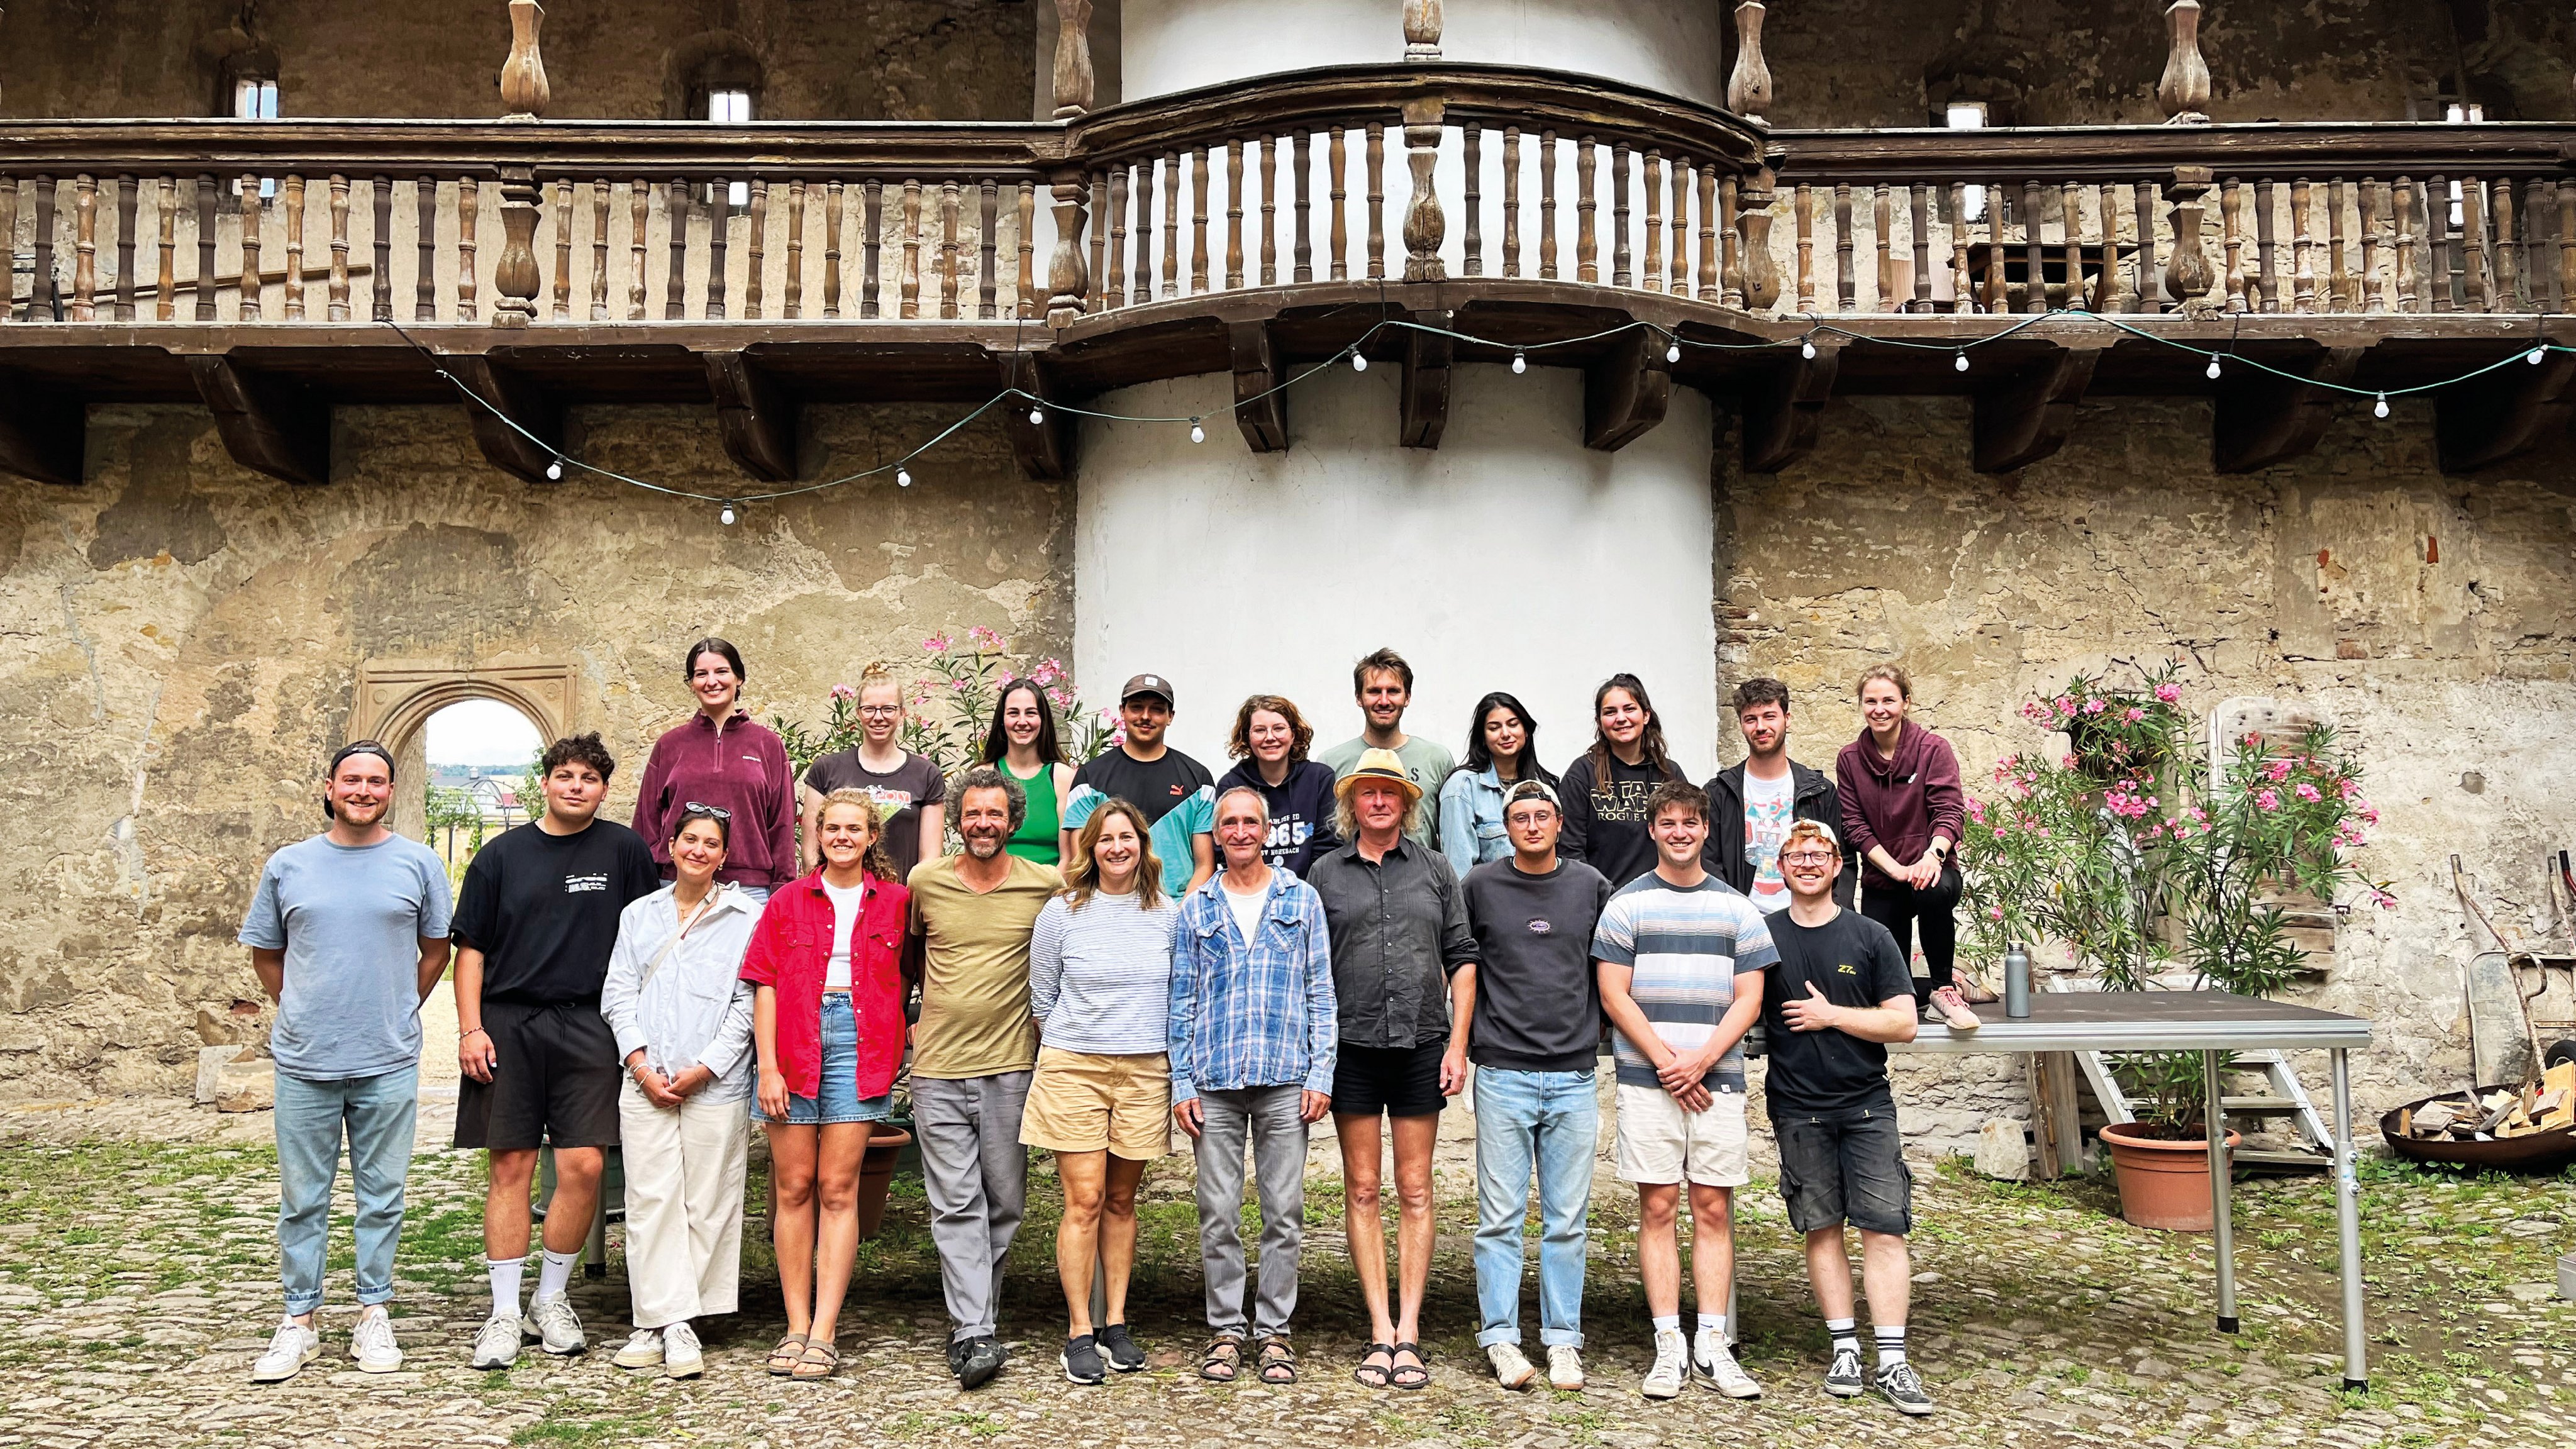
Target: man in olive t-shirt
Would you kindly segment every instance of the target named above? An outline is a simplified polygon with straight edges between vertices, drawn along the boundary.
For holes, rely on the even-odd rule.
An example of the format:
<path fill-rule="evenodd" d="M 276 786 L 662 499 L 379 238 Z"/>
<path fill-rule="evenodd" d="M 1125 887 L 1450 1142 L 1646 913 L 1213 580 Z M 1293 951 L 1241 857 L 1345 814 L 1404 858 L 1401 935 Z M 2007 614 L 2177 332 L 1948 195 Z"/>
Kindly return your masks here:
<path fill-rule="evenodd" d="M 948 1359 L 962 1386 L 972 1389 L 992 1379 L 1004 1361 L 996 1324 L 1004 1261 L 1023 1214 L 1027 1158 L 1019 1134 L 1038 1047 L 1029 991 L 1030 941 L 1037 915 L 1064 883 L 1060 873 L 1003 849 L 1025 818 L 1025 798 L 1016 782 L 988 765 L 964 773 L 954 792 L 965 853 L 926 861 L 912 870 L 910 940 L 921 992 L 911 1071 L 915 1120 L 946 1301 L 953 1322 Z"/>

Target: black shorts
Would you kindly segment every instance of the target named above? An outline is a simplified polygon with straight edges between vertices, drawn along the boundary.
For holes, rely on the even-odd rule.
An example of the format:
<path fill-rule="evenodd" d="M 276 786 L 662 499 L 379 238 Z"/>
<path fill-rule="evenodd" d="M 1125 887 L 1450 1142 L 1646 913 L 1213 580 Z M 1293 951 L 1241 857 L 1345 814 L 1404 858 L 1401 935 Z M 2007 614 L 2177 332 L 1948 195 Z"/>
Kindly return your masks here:
<path fill-rule="evenodd" d="M 1849 1224 L 1865 1231 L 1904 1235 L 1911 1231 L 1911 1175 L 1902 1158 L 1900 1132 L 1892 1106 L 1827 1113 L 1804 1113 L 1774 1110 L 1771 1118 L 1779 1155 L 1781 1190 L 1793 1228 L 1802 1233 Z"/>
<path fill-rule="evenodd" d="M 1412 1047 L 1376 1048 L 1341 1044 L 1338 1048 L 1330 1111 L 1335 1115 L 1412 1117 L 1438 1114 L 1448 1101 L 1440 1089 L 1440 1065 L 1447 1046 L 1437 1041 Z"/>
<path fill-rule="evenodd" d="M 497 1058 L 488 1084 L 466 1076 L 460 1083 L 454 1146 L 499 1151 L 618 1145 L 619 1100 L 624 1074 L 613 1032 L 593 1001 L 539 1005 L 486 1001 L 481 1017 Z"/>

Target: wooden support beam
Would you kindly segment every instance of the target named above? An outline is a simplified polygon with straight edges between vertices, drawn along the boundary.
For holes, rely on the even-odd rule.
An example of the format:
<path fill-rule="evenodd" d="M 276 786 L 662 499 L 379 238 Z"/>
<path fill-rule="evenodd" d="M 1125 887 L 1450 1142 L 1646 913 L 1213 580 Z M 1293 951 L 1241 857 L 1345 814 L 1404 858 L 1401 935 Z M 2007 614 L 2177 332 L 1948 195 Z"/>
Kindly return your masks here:
<path fill-rule="evenodd" d="M 2000 473 L 2016 470 L 2056 453 L 2071 433 L 2077 411 L 2105 345 L 2052 347 L 2046 355 L 2025 363 L 1976 392 L 1973 414 L 1973 467 L 1981 473 Z"/>
<path fill-rule="evenodd" d="M 2462 475 L 2498 465 L 2546 444 L 2568 447 L 2571 419 L 2576 419 L 2576 355 L 2552 350 L 2538 366 L 2511 365 L 2477 380 L 2435 393 L 2437 457 L 2442 472 Z"/>
<path fill-rule="evenodd" d="M 798 474 L 799 402 L 762 369 L 748 354 L 740 351 L 710 351 L 703 356 L 725 450 L 738 466 L 755 478 L 772 482 L 792 481 Z"/>
<path fill-rule="evenodd" d="M 2076 1084 L 2078 1069 L 2071 1052 L 2033 1053 L 2026 1058 L 2033 1115 L 2033 1134 L 2037 1151 L 2034 1177 L 2052 1181 L 2081 1167 L 2081 1127 Z"/>
<path fill-rule="evenodd" d="M 1802 356 L 1774 368 L 1744 394 L 1742 404 L 1742 452 L 1745 472 L 1778 473 L 1810 452 L 1816 444 L 1822 412 L 1833 391 L 1843 344 L 1838 340 L 1815 339 L 1813 359 Z"/>
<path fill-rule="evenodd" d="M 300 385 L 260 375 L 222 355 L 195 355 L 186 359 L 199 394 L 212 412 L 227 452 L 242 466 L 298 485 L 319 486 L 330 481 L 330 403 Z"/>
<path fill-rule="evenodd" d="M 1615 337 L 1606 353 L 1585 369 L 1585 447 L 1614 452 L 1653 428 L 1665 418 L 1671 393 L 1670 365 L 1666 360 L 1666 339 L 1640 326 Z"/>
<path fill-rule="evenodd" d="M 1077 433 L 1074 415 L 1054 407 L 1041 407 L 1041 422 L 1030 422 L 1031 404 L 1015 398 L 1003 412 L 1003 427 L 1024 474 L 1034 480 L 1048 481 L 1073 479 L 1077 464 Z M 1003 387 L 1016 387 L 1051 404 L 1059 393 L 1048 370 L 1040 367 L 1036 353 L 1015 351 L 1000 354 Z"/>
<path fill-rule="evenodd" d="M 481 453 L 495 467 L 536 485 L 560 482 L 560 477 L 549 477 L 547 471 L 563 451 L 565 409 L 559 398 L 510 369 L 483 356 L 458 356 L 446 359 L 447 370 L 484 405 L 467 403 L 467 414 Z"/>
<path fill-rule="evenodd" d="M 49 387 L 12 376 L 0 376 L 0 468 L 36 482 L 71 487 L 84 483 L 85 407 L 75 398 Z"/>
<path fill-rule="evenodd" d="M 1407 330 L 1400 383 L 1400 443 L 1406 447 L 1435 449 L 1439 446 L 1449 410 L 1451 372 L 1455 354 L 1455 340 L 1450 336 Z M 1450 327 L 1455 314 L 1441 311 L 1422 314 L 1421 320 L 1429 325 Z"/>
<path fill-rule="evenodd" d="M 2334 392 L 2243 365 L 2230 369 L 2223 366 L 2216 397 L 2213 424 L 2213 465 L 2221 473 L 2249 472 L 2301 457 L 2314 449 L 2333 416 Z M 2318 383 L 2347 384 L 2365 349 L 2361 347 L 2326 348 L 2304 367 L 2287 367 Z"/>
<path fill-rule="evenodd" d="M 1251 452 L 1284 452 L 1288 446 L 1286 423 L 1286 393 L 1279 390 L 1287 377 L 1267 321 L 1247 321 L 1227 324 L 1234 382 L 1235 421 Z"/>

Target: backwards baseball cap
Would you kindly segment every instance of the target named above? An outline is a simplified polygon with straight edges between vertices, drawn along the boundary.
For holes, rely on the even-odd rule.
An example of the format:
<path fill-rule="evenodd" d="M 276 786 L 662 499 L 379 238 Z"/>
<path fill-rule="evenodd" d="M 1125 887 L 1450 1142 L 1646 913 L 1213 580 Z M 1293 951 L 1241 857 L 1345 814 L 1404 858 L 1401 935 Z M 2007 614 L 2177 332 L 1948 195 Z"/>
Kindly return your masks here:
<path fill-rule="evenodd" d="M 396 772 L 396 763 L 388 748 L 377 740 L 364 739 L 349 743 L 341 748 L 333 757 L 327 774 L 335 775 L 338 765 L 356 755 L 373 755 L 382 759 L 385 763 L 389 777 Z"/>
<path fill-rule="evenodd" d="M 1518 780 L 1505 791 L 1504 806 L 1507 811 L 1512 804 L 1524 800 L 1543 800 L 1561 811 L 1561 801 L 1556 791 L 1543 781 L 1535 778 Z"/>
<path fill-rule="evenodd" d="M 1784 852 L 1794 843 L 1803 839 L 1819 839 L 1840 854 L 1840 843 L 1836 834 L 1827 823 L 1813 819 L 1799 819 L 1792 822 L 1785 834 L 1779 848 Z"/>
<path fill-rule="evenodd" d="M 1123 702 L 1141 695 L 1159 698 L 1169 707 L 1176 708 L 1172 687 L 1167 679 L 1154 673 L 1140 673 L 1130 678 L 1121 690 L 1119 698 Z"/>

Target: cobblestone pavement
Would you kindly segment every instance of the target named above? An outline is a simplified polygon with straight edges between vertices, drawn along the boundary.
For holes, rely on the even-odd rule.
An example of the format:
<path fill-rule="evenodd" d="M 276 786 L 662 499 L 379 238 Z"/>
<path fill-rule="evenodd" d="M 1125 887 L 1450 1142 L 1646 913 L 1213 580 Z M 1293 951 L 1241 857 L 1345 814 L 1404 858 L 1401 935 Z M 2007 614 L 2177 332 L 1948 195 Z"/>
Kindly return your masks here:
<path fill-rule="evenodd" d="M 1774 1187 L 1763 1179 L 1742 1195 L 1744 1359 L 1767 1393 L 1747 1406 L 1699 1392 L 1651 1405 L 1635 1389 L 1648 1358 L 1628 1188 L 1601 1181 L 1586 1311 L 1592 1385 L 1580 1394 L 1500 1392 L 1473 1345 L 1472 1184 L 1456 1144 L 1443 1151 L 1440 1245 L 1426 1318 L 1435 1383 L 1420 1393 L 1366 1390 L 1347 1377 L 1365 1322 L 1338 1239 L 1338 1187 L 1319 1153 L 1299 1337 L 1306 1377 L 1290 1389 L 1207 1385 L 1193 1375 L 1200 1287 L 1185 1157 L 1150 1174 L 1133 1325 L 1154 1356 L 1150 1371 L 1091 1389 L 1066 1384 L 1053 1364 L 1061 1320 L 1052 1282 L 1053 1179 L 1036 1175 L 1004 1320 L 1016 1355 L 1001 1380 L 974 1395 L 957 1392 L 938 1354 L 943 1319 L 917 1179 L 898 1177 L 885 1234 L 864 1247 L 839 1377 L 811 1385 L 766 1378 L 759 1358 L 779 1330 L 774 1272 L 763 1257 L 746 1265 L 747 1315 L 707 1326 L 709 1374 L 693 1384 L 627 1374 L 606 1362 L 625 1329 L 621 1253 L 573 1294 L 595 1346 L 582 1358 L 528 1357 L 501 1375 L 468 1368 L 469 1341 L 484 1312 L 476 1157 L 442 1149 L 444 1104 L 427 1102 L 398 1277 L 403 1373 L 361 1376 L 343 1355 L 350 1321 L 346 1202 L 336 1226 L 324 1358 L 288 1385 L 254 1387 L 246 1372 L 276 1318 L 274 1168 L 267 1121 L 148 1103 L 0 1107 L 0 1445 L 651 1445 L 988 1444 L 998 1446 L 1409 1444 L 1561 1449 L 1778 1442 L 1807 1444 L 2536 1445 L 2576 1443 L 2576 1307 L 2551 1298 L 2554 1258 L 2576 1249 L 2576 1180 L 2463 1179 L 2366 1164 L 2364 1213 L 2374 1359 L 2369 1394 L 2342 1394 L 2331 1197 L 2318 1177 L 2248 1182 L 2237 1197 L 2244 1333 L 2212 1331 L 2206 1240 L 2136 1231 L 2117 1221 L 2106 1180 L 2027 1188 L 1983 1182 L 1954 1164 L 1919 1169 L 1913 1355 L 1942 1405 L 1935 1417 L 1907 1422 L 1877 1400 L 1835 1401 L 1820 1393 L 1823 1339 Z"/>

